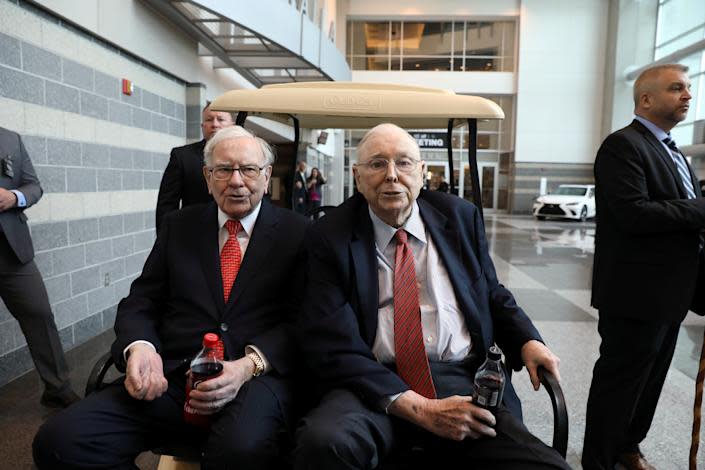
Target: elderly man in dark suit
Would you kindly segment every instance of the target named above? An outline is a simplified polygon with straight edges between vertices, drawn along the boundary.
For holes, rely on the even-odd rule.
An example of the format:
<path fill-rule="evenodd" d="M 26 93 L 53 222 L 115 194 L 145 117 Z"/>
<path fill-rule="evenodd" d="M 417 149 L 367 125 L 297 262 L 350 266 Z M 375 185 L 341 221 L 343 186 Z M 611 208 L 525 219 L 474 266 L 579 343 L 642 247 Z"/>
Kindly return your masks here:
<path fill-rule="evenodd" d="M 42 277 L 34 261 L 34 251 L 24 210 L 38 202 L 43 192 L 30 159 L 19 135 L 4 128 L 0 129 L 0 296 L 10 312 L 18 321 L 27 341 L 28 347 L 36 368 L 45 386 L 40 402 L 46 406 L 59 408 L 67 406 L 80 399 L 70 387 L 68 369 Z"/>
<path fill-rule="evenodd" d="M 208 203 L 212 200 L 203 174 L 204 158 L 204 149 L 208 140 L 220 129 L 235 125 L 232 115 L 227 112 L 210 111 L 210 103 L 207 103 L 202 112 L 202 121 L 201 126 L 203 137 L 201 141 L 172 149 L 169 162 L 164 172 L 160 186 L 156 209 L 156 230 L 159 231 L 165 215 L 172 211 L 194 204 Z"/>
<path fill-rule="evenodd" d="M 126 378 L 93 395 L 46 423 L 35 438 L 34 455 L 38 468 L 130 468 L 138 453 L 166 442 L 203 440 L 202 468 L 278 469 L 279 446 L 293 418 L 294 370 L 298 360 L 288 322 L 296 314 L 302 291 L 300 269 L 305 263 L 301 246 L 309 220 L 288 210 L 277 208 L 263 197 L 268 187 L 274 156 L 268 144 L 238 126 L 220 130 L 206 145 L 204 176 L 215 201 L 204 205 L 195 205 L 167 215 L 140 277 L 134 281 L 129 295 L 119 304 L 115 327 L 116 338 L 111 351 L 116 362 L 126 370 Z M 190 361 L 200 348 L 203 334 L 217 332 L 223 340 L 226 359 L 222 375 L 198 385 L 190 394 L 190 405 L 202 414 L 216 414 L 209 432 L 203 433 L 184 422 L 185 375 Z"/>
<path fill-rule="evenodd" d="M 373 468 L 382 462 L 393 447 L 422 444 L 438 464 L 461 461 L 469 468 L 518 469 L 569 468 L 558 454 L 529 433 L 520 420 L 520 403 L 510 383 L 505 386 L 504 401 L 494 414 L 472 402 L 473 376 L 495 341 L 504 351 L 509 364 L 517 370 L 526 365 L 536 389 L 539 385 L 536 368 L 543 365 L 557 375 L 558 360 L 544 344 L 526 314 L 517 306 L 510 292 L 498 282 L 488 251 L 482 220 L 476 206 L 459 198 L 438 192 L 421 191 L 425 166 L 416 142 L 406 131 L 389 123 L 374 128 L 360 141 L 354 175 L 360 192 L 321 219 L 311 232 L 309 247 L 308 293 L 302 309 L 300 332 L 308 363 L 326 390 L 318 406 L 305 417 L 297 432 L 297 445 L 294 455 L 295 469 Z"/>
<path fill-rule="evenodd" d="M 630 125 L 608 136 L 598 151 L 594 167 L 596 184 L 597 222 L 592 294 L 592 305 L 599 310 L 600 356 L 595 365 L 587 408 L 586 429 L 582 462 L 585 469 L 613 469 L 617 460 L 629 470 L 653 468 L 639 451 L 639 443 L 646 437 L 674 351 L 679 328 L 698 290 L 705 290 L 705 285 L 697 286 L 698 271 L 703 269 L 702 232 L 705 227 L 705 203 L 692 170 L 670 136 L 670 130 L 686 118 L 691 98 L 687 67 L 675 63 L 647 69 L 634 83 L 635 118 Z"/>

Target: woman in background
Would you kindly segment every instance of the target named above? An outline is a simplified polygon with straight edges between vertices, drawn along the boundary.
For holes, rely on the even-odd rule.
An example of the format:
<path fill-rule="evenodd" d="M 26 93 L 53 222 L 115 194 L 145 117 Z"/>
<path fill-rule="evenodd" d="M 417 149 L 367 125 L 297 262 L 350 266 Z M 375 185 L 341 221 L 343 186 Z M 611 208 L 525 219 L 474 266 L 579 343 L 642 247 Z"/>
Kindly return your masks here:
<path fill-rule="evenodd" d="M 314 167 L 311 171 L 311 173 L 307 181 L 307 186 L 309 198 L 309 213 L 312 213 L 315 219 L 317 214 L 313 211 L 321 206 L 322 193 L 321 192 L 321 186 L 326 183 L 326 179 L 323 177 L 318 168 Z"/>

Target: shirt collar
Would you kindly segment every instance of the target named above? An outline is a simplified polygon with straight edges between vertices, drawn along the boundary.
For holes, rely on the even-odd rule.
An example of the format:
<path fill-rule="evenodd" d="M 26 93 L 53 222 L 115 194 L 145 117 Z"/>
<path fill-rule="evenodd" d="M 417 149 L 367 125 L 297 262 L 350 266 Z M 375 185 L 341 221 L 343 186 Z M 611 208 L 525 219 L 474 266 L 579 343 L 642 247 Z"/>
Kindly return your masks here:
<path fill-rule="evenodd" d="M 399 228 L 392 227 L 378 217 L 368 205 L 368 210 L 372 221 L 376 244 L 379 249 L 383 250 L 387 247 L 397 231 L 401 228 L 424 244 L 426 243 L 426 239 L 424 225 L 420 215 L 418 204 L 414 201 L 412 207 L 411 214 L 403 225 Z"/>
<path fill-rule="evenodd" d="M 662 142 L 665 138 L 670 137 L 670 133 L 668 133 L 647 119 L 636 114 L 635 119 L 637 120 L 645 126 L 658 140 Z"/>
<path fill-rule="evenodd" d="M 253 229 L 262 205 L 261 199 L 260 201 L 253 211 L 246 216 L 240 219 L 240 222 L 243 230 L 247 233 L 249 238 L 252 234 Z M 225 224 L 230 218 L 226 213 L 225 214 L 219 206 L 218 209 L 218 217 L 219 229 L 222 229 Z"/>

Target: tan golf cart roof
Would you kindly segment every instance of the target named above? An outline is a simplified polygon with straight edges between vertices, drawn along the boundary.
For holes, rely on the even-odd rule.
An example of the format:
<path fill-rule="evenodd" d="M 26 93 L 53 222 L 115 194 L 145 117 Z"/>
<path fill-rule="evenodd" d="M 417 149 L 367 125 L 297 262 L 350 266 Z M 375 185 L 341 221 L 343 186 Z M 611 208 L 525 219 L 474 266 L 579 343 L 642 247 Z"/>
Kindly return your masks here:
<path fill-rule="evenodd" d="M 463 124 L 465 119 L 503 119 L 505 114 L 497 104 L 485 98 L 475 96 L 457 95 L 451 90 L 401 85 L 327 81 L 323 82 L 304 82 L 263 86 L 259 89 L 235 90 L 225 93 L 212 102 L 211 109 L 216 111 L 247 112 L 249 116 L 256 116 L 291 124 L 291 116 L 298 118 L 300 127 L 312 129 L 332 128 L 365 129 L 383 122 L 392 122 L 404 128 L 428 129 L 447 128 L 449 118 L 462 119 L 456 125 Z"/>

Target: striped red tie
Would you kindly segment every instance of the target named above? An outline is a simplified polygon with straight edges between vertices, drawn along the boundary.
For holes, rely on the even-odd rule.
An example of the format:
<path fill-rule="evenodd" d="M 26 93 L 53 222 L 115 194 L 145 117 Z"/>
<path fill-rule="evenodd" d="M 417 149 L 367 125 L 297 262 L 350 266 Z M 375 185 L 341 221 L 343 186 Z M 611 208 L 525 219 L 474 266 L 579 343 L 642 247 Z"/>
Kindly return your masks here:
<path fill-rule="evenodd" d="M 416 279 L 414 258 L 411 249 L 408 244 L 406 231 L 400 229 L 396 233 L 397 243 L 395 257 L 394 282 L 394 341 L 397 371 L 400 377 L 409 385 L 411 389 L 428 398 L 437 398 L 424 345 L 419 300 L 419 292 Z"/>
<path fill-rule="evenodd" d="M 240 220 L 228 220 L 225 225 L 226 229 L 228 230 L 229 236 L 220 254 L 221 268 L 221 272 L 223 284 L 224 300 L 227 303 L 235 280 L 239 271 L 242 259 L 240 246 L 237 240 L 237 234 L 241 227 Z"/>

